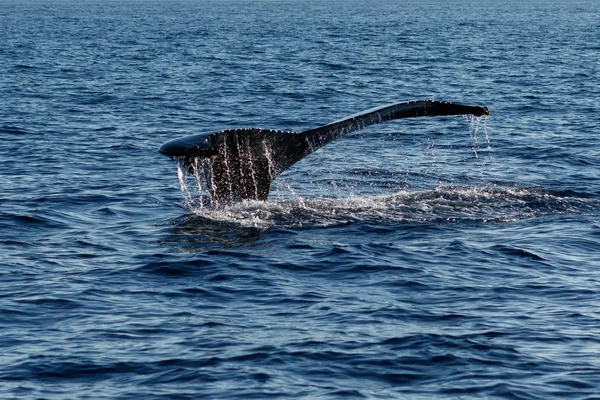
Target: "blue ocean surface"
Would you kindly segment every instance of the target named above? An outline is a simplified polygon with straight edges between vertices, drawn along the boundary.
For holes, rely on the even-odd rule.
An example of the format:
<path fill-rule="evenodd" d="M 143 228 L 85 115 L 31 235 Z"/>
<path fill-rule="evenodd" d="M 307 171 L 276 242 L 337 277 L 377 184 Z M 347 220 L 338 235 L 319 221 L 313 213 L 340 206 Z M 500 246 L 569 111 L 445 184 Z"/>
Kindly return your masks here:
<path fill-rule="evenodd" d="M 600 399 L 600 8 L 595 0 L 502 1 L 213 0 L 0 0 L 0 399 L 392 399 Z M 268 202 L 247 201 L 215 209 L 207 206 L 191 175 L 179 182 L 177 164 L 157 152 L 159 145 L 180 136 L 229 128 L 256 127 L 303 131 L 378 105 L 413 99 L 432 99 L 490 107 L 490 117 L 440 117 L 405 119 L 376 125 L 338 139 L 292 167 L 274 182 Z"/>

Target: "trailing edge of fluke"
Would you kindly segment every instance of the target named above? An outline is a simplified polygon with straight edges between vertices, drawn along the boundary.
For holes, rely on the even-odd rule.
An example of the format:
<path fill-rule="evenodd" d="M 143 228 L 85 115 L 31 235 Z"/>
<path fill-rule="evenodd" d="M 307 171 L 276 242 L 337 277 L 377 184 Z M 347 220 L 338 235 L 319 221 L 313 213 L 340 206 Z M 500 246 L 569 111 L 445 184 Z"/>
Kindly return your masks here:
<path fill-rule="evenodd" d="M 423 100 L 391 104 L 360 112 L 317 128 L 301 132 L 285 131 L 256 128 L 233 129 L 197 134 L 172 140 L 162 145 L 159 150 L 164 155 L 183 161 L 188 171 L 194 174 L 203 173 L 210 191 L 211 202 L 218 204 L 247 200 L 266 200 L 273 180 L 292 165 L 338 137 L 373 124 L 403 118 L 431 116 L 468 115 L 481 116 L 490 114 L 488 108 L 429 100 Z"/>

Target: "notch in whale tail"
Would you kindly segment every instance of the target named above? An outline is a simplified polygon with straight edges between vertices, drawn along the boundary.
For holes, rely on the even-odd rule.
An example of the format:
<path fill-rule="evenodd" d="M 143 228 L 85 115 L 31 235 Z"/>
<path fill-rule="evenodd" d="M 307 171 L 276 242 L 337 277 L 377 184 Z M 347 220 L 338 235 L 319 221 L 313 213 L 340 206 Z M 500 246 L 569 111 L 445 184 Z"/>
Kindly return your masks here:
<path fill-rule="evenodd" d="M 464 115 L 468 114 L 478 116 L 489 115 L 489 110 L 485 107 L 472 106 L 429 100 L 398 103 L 379 107 L 354 114 L 320 127 L 302 132 L 284 131 L 256 128 L 234 129 L 198 134 L 172 140 L 162 145 L 159 150 L 164 155 L 183 161 L 188 171 L 193 174 L 203 173 L 210 192 L 211 202 L 219 204 L 245 200 L 266 200 L 273 180 L 292 165 L 338 137 L 373 124 L 403 118 L 430 116 Z"/>

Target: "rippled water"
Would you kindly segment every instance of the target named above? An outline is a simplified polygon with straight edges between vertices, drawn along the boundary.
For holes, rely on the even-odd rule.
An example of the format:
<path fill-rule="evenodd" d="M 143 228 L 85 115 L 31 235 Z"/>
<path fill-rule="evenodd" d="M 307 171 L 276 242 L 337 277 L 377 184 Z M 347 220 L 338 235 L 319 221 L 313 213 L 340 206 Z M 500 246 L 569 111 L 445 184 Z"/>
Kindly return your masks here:
<path fill-rule="evenodd" d="M 90 1 L 52 0 L 43 2 L 0 0 L 0 261 L 0 398 L 153 398 L 186 399 L 209 398 L 596 398 L 600 384 L 600 175 L 599 50 L 600 13 L 595 2 L 451 2 L 296 0 L 277 2 L 265 0 Z M 402 120 L 374 126 L 340 139 L 298 163 L 275 181 L 268 202 L 247 202 L 217 209 L 208 208 L 189 177 L 183 194 L 177 175 L 177 165 L 156 151 L 164 141 L 187 134 L 238 127 L 304 130 L 391 101 L 428 98 L 490 107 L 491 117 L 476 120 L 454 117 Z"/>

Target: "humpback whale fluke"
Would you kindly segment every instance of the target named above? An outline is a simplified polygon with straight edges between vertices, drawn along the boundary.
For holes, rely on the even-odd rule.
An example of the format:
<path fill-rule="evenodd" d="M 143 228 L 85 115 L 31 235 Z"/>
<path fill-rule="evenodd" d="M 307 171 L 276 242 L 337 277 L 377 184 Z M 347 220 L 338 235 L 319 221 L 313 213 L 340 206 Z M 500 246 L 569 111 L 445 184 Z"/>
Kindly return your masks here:
<path fill-rule="evenodd" d="M 293 164 L 340 136 L 376 123 L 402 118 L 429 116 L 462 115 L 470 114 L 476 116 L 489 115 L 489 110 L 485 107 L 478 107 L 431 100 L 398 103 L 375 108 L 352 115 L 317 128 L 301 132 L 285 131 L 256 128 L 232 129 L 198 134 L 172 140 L 162 145 L 159 150 L 164 155 L 183 161 L 189 172 L 196 174 L 202 170 L 207 181 L 212 202 L 223 203 L 245 200 L 266 200 L 273 180 Z"/>

